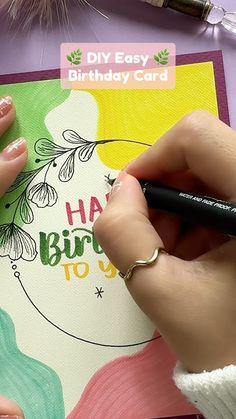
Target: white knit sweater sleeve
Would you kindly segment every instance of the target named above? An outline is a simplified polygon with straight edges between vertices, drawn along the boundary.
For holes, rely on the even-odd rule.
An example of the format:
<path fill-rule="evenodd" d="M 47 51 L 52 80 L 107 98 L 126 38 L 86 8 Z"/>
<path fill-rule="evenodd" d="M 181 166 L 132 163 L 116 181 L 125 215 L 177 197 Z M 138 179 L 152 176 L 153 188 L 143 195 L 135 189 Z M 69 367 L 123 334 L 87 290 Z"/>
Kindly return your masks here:
<path fill-rule="evenodd" d="M 229 365 L 222 369 L 218 369 L 210 372 L 203 371 L 202 373 L 188 373 L 184 368 L 180 362 L 178 362 L 174 370 L 174 374 L 173 378 L 176 385 L 189 400 L 203 414 L 206 419 L 236 419 L 236 365 Z"/>

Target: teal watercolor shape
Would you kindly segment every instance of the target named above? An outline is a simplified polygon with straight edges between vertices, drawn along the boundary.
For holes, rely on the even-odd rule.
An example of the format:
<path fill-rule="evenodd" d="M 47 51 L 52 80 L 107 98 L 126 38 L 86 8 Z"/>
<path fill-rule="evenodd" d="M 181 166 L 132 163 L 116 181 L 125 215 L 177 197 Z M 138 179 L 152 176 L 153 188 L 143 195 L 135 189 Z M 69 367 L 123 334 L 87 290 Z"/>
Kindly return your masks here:
<path fill-rule="evenodd" d="M 9 315 L 0 308 L 0 394 L 15 401 L 20 406 L 24 413 L 25 419 L 65 419 L 65 412 L 61 382 L 55 371 L 46 365 L 26 355 L 20 351 L 17 345 L 14 325 Z"/>

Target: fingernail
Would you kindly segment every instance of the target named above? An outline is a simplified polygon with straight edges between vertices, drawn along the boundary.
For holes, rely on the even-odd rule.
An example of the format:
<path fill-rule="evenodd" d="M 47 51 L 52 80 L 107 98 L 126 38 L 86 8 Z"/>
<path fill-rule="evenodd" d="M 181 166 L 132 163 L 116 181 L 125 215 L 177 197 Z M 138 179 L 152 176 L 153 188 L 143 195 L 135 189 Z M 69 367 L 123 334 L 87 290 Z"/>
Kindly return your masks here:
<path fill-rule="evenodd" d="M 109 198 L 110 200 L 110 197 L 114 195 L 115 193 L 119 191 L 122 185 L 122 183 L 127 174 L 125 171 L 121 171 L 115 181 L 113 185 L 112 189 L 110 193 Z"/>
<path fill-rule="evenodd" d="M 1 118 L 8 114 L 8 113 L 12 108 L 12 98 L 9 96 L 5 96 L 7 97 L 0 98 L 0 118 Z"/>
<path fill-rule="evenodd" d="M 1 152 L 0 156 L 2 160 L 8 161 L 16 159 L 18 157 L 23 154 L 26 150 L 26 141 L 24 138 L 20 138 L 10 144 Z"/>

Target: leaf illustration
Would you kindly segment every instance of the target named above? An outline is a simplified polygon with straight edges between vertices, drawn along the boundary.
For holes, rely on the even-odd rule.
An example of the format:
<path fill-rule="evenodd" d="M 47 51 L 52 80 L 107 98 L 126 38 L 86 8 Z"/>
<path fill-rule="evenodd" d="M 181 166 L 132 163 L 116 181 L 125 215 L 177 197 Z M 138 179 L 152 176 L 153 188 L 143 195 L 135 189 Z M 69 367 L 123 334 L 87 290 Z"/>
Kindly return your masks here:
<path fill-rule="evenodd" d="M 67 55 L 67 60 L 72 63 L 72 59 L 71 56 Z"/>
<path fill-rule="evenodd" d="M 74 144 L 81 144 L 81 145 L 89 143 L 88 142 L 88 141 L 84 139 L 77 133 L 73 130 L 65 130 L 62 135 L 63 135 L 63 138 L 68 142 Z"/>
<path fill-rule="evenodd" d="M 87 162 L 92 156 L 94 150 L 96 146 L 96 144 L 95 142 L 91 142 L 86 145 L 80 148 L 78 155 L 79 159 L 83 162 Z"/>
<path fill-rule="evenodd" d="M 158 52 L 158 54 L 153 57 L 155 61 L 157 61 L 159 64 L 164 65 L 168 64 L 169 56 L 169 51 L 166 49 L 163 50 Z"/>
<path fill-rule="evenodd" d="M 76 148 L 69 156 L 64 163 L 60 170 L 58 177 L 60 181 L 64 182 L 68 182 L 72 178 L 74 174 L 75 158 Z"/>
<path fill-rule="evenodd" d="M 58 145 L 52 141 L 45 138 L 42 138 L 37 141 L 34 148 L 37 154 L 44 157 L 55 157 L 59 156 L 69 149 L 63 147 Z"/>
<path fill-rule="evenodd" d="M 24 194 L 21 200 L 20 209 L 20 215 L 23 222 L 23 223 L 28 224 L 32 223 L 34 221 L 34 217 L 33 212 L 31 208 L 25 195 L 26 194 Z"/>
<path fill-rule="evenodd" d="M 34 177 L 34 176 L 37 171 L 38 170 L 32 170 L 34 171 L 25 172 L 21 172 L 17 177 L 15 181 L 8 190 L 7 192 L 9 193 L 17 189 L 26 182 Z"/>

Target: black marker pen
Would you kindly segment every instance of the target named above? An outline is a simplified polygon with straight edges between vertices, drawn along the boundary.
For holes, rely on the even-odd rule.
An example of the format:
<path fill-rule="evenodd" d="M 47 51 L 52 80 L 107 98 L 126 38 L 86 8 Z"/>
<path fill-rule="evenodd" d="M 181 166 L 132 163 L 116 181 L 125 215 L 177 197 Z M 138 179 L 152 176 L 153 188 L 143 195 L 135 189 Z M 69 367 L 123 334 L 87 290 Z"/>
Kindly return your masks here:
<path fill-rule="evenodd" d="M 236 236 L 236 204 L 220 200 L 210 197 L 203 196 L 192 193 L 183 192 L 179 190 L 156 183 L 142 180 L 143 181 L 139 181 L 148 204 L 149 208 L 154 208 L 167 213 L 174 214 L 181 217 L 187 221 L 194 224 L 199 224 L 209 228 L 211 228 L 224 233 L 230 236 Z M 115 180 L 108 179 L 107 182 L 112 186 Z"/>

